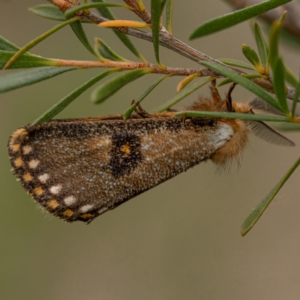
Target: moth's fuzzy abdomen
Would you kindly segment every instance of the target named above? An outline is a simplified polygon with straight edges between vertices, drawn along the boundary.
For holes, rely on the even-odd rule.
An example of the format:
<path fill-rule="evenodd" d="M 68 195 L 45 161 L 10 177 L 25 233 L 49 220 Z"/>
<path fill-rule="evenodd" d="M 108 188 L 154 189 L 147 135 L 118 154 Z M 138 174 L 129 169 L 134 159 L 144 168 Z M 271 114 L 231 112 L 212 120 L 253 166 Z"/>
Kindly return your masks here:
<path fill-rule="evenodd" d="M 227 124 L 232 127 L 234 133 L 231 139 L 225 144 L 216 151 L 211 157 L 212 161 L 219 165 L 224 166 L 228 164 L 233 159 L 239 160 L 241 155 L 247 144 L 248 140 L 248 135 L 250 131 L 246 124 L 243 120 L 233 119 L 227 119 L 226 121 L 224 120 L 220 121 Z"/>

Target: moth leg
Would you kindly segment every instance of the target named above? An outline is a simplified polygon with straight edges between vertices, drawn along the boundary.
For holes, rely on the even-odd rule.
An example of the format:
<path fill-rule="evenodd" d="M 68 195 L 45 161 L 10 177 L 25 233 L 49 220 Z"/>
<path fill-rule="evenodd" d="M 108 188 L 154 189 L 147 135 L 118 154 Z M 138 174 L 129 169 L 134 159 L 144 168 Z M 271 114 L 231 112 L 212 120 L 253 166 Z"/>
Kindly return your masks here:
<path fill-rule="evenodd" d="M 152 117 L 151 114 L 150 114 L 143 109 L 139 103 L 137 103 L 135 110 L 135 111 L 140 117 L 145 118 L 150 118 Z M 132 103 L 132 105 L 136 103 L 135 99 L 134 101 L 133 99 L 131 105 Z"/>
<path fill-rule="evenodd" d="M 210 87 L 212 95 L 212 98 L 215 103 L 219 103 L 223 101 L 222 100 L 216 87 L 216 81 L 215 79 L 211 81 L 211 87 Z"/>
<path fill-rule="evenodd" d="M 235 110 L 232 105 L 232 101 L 231 94 L 237 84 L 238 83 L 232 83 L 229 89 L 227 94 L 226 95 L 226 105 L 228 112 L 235 112 Z"/>

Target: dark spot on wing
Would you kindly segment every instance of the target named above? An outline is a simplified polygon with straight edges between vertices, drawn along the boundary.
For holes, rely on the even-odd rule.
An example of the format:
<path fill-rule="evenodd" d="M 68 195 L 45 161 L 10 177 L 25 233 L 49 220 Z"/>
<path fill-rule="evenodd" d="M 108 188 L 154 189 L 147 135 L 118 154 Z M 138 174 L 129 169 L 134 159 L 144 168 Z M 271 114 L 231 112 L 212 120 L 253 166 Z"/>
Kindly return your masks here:
<path fill-rule="evenodd" d="M 139 137 L 131 133 L 123 131 L 125 132 L 119 132 L 113 135 L 111 141 L 112 139 L 112 147 L 110 151 L 111 159 L 107 167 L 111 170 L 113 177 L 118 178 L 128 174 L 134 170 L 142 160 L 141 147 L 141 142 Z"/>

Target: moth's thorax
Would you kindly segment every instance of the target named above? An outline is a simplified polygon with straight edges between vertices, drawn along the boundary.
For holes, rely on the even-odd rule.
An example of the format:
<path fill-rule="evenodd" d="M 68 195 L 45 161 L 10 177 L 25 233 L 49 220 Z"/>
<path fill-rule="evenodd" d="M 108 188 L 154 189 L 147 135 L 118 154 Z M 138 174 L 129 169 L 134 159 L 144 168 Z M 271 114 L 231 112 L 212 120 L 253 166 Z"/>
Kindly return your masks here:
<path fill-rule="evenodd" d="M 243 151 L 247 144 L 248 140 L 248 135 L 250 132 L 250 130 L 246 124 L 245 121 L 237 119 L 229 119 L 223 118 L 218 121 L 225 123 L 231 127 L 234 133 L 231 139 L 225 144 L 216 151 L 211 157 L 212 161 L 219 165 L 223 166 L 229 164 L 234 158 L 238 161 Z M 199 100 L 189 107 L 187 109 L 191 110 L 225 112 L 223 111 L 227 111 L 226 100 L 218 101 L 213 101 L 212 99 L 204 98 Z M 238 102 L 232 102 L 232 106 L 237 113 L 248 113 L 251 108 L 248 103 Z"/>

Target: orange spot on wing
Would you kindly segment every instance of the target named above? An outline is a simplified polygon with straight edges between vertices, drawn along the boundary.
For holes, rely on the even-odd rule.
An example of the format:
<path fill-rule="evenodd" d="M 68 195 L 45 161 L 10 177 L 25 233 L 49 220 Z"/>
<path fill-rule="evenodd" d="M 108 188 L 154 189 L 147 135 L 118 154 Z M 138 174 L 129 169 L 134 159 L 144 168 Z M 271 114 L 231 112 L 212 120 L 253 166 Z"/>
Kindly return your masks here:
<path fill-rule="evenodd" d="M 56 209 L 59 205 L 58 201 L 57 201 L 53 199 L 51 200 L 49 200 L 47 204 L 49 208 L 54 209 Z"/>
<path fill-rule="evenodd" d="M 34 193 L 38 196 L 42 195 L 44 192 L 44 191 L 41 187 L 37 187 L 34 189 Z"/>
<path fill-rule="evenodd" d="M 14 164 L 16 167 L 16 168 L 20 168 L 24 163 L 21 157 L 17 157 L 19 158 L 15 159 Z"/>
<path fill-rule="evenodd" d="M 128 146 L 128 142 L 127 144 L 121 146 L 120 150 L 125 153 L 123 154 L 126 156 L 128 156 L 130 154 L 131 150 L 129 144 Z"/>
<path fill-rule="evenodd" d="M 82 214 L 81 217 L 85 219 L 91 218 L 93 215 L 89 213 L 84 213 L 86 214 Z"/>
<path fill-rule="evenodd" d="M 19 144 L 13 144 L 15 145 L 10 145 L 11 150 L 14 152 L 18 152 L 20 148 L 21 145 Z"/>
<path fill-rule="evenodd" d="M 31 181 L 33 178 L 30 173 L 27 173 L 23 175 L 23 180 L 26 182 Z"/>
<path fill-rule="evenodd" d="M 63 212 L 63 216 L 67 217 L 71 217 L 74 213 L 72 210 L 68 209 Z"/>

